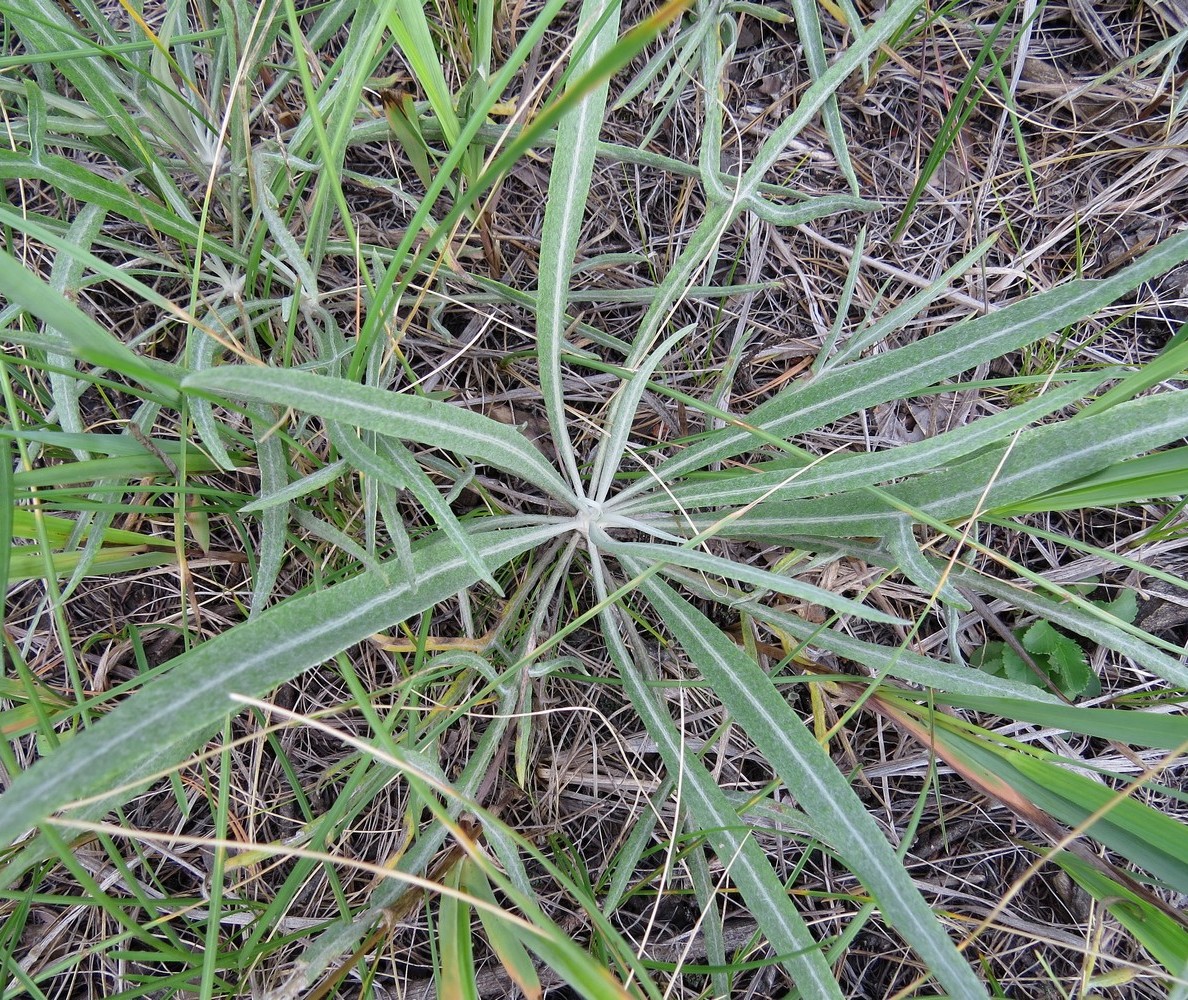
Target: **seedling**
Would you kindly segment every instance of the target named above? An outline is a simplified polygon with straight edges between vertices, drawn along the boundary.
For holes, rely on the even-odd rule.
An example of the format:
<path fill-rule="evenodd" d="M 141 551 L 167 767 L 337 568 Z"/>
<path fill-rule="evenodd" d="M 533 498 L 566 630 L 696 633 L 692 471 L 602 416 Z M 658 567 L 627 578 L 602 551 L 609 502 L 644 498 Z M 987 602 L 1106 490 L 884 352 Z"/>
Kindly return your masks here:
<path fill-rule="evenodd" d="M 1084 650 L 1076 639 L 1060 631 L 1047 621 L 1040 620 L 1031 625 L 1014 629 L 1014 635 L 1049 681 L 1068 699 L 1096 697 L 1101 691 L 1100 681 L 1088 662 Z M 988 643 L 971 658 L 973 665 L 992 675 L 1043 687 L 1046 682 L 1012 646 L 1001 640 Z M 1137 604 L 1134 591 L 1125 589 L 1112 601 L 1090 601 L 1093 605 L 1128 623 L 1132 623 L 1137 615 Z M 1097 581 L 1090 581 L 1080 589 L 1093 590 Z"/>

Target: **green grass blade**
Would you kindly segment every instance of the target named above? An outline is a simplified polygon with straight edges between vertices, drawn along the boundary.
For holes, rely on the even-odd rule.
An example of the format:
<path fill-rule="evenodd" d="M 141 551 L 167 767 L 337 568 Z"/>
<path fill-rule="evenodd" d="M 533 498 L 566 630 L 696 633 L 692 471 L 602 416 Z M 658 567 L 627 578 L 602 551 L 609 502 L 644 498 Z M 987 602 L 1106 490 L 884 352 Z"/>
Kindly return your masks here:
<path fill-rule="evenodd" d="M 15 534 L 14 521 L 20 510 L 17 506 L 14 494 L 13 469 L 12 461 L 13 449 L 11 440 L 6 437 L 0 437 L 0 628 L 6 624 L 7 597 L 11 581 L 11 571 L 10 562 L 13 552 L 12 540 Z M 0 364 L 0 378 L 7 378 L 7 373 Z"/>
<path fill-rule="evenodd" d="M 509 925 L 492 912 L 480 908 L 478 914 L 490 945 L 510 977 L 526 997 L 538 997 L 542 995 L 539 977 L 525 948 L 517 934 L 518 928 Z M 465 887 L 471 894 L 493 908 L 498 905 L 489 883 L 478 866 L 469 863 L 465 870 Z"/>
<path fill-rule="evenodd" d="M 166 400 L 175 401 L 179 398 L 178 383 L 160 367 L 152 365 L 129 349 L 75 305 L 56 292 L 45 282 L 19 263 L 6 251 L 0 254 L 0 284 L 7 298 L 46 323 L 48 327 L 63 332 L 62 346 L 71 349 L 75 356 L 97 366 L 116 371 L 158 393 Z M 47 340 L 45 346 L 55 346 Z"/>
<path fill-rule="evenodd" d="M 1142 867 L 1180 893 L 1188 892 L 1188 827 L 1180 821 L 1114 789 L 1057 763 L 1054 759 L 1042 759 L 979 739 L 947 726 L 937 731 L 937 742 L 945 747 L 943 753 L 961 756 L 972 767 L 1006 784 L 1026 799 L 1068 827 L 1087 827 L 1087 834 Z"/>
<path fill-rule="evenodd" d="M 478 1000 L 479 996 L 473 944 L 471 907 L 466 900 L 452 893 L 440 896 L 437 924 L 439 947 L 439 956 L 434 975 L 440 996 L 468 1000 Z M 446 886 L 456 892 L 460 891 L 464 859 L 451 869 L 445 881 Z"/>
<path fill-rule="evenodd" d="M 1177 332 L 1158 357 L 1122 378 L 1119 383 L 1087 406 L 1077 415 L 1078 419 L 1084 419 L 1109 409 L 1167 380 L 1178 378 L 1188 369 L 1188 324 L 1184 324 Z"/>
<path fill-rule="evenodd" d="M 272 506 L 291 502 L 339 481 L 348 471 L 347 463 L 341 459 L 330 463 L 322 468 L 289 484 L 275 493 L 261 493 L 260 497 L 240 508 L 240 513 L 252 513 Z"/>
<path fill-rule="evenodd" d="M 1171 976 L 1181 976 L 1188 966 L 1188 930 L 1159 908 L 1075 855 L 1060 851 L 1051 860 L 1070 875 L 1076 883 L 1099 903 L 1146 948 Z"/>
<path fill-rule="evenodd" d="M 388 8 L 387 24 L 402 53 L 408 62 L 414 78 L 419 83 L 445 132 L 448 143 L 452 148 L 457 141 L 461 130 L 454 106 L 454 96 L 451 92 L 438 58 L 438 52 L 422 4 L 413 0 L 394 0 Z"/>
<path fill-rule="evenodd" d="M 1117 463 L 1061 489 L 1043 493 L 1024 501 L 995 506 L 994 514 L 1001 517 L 1087 508 L 1110 508 L 1146 502 L 1157 499 L 1188 495 L 1188 448 L 1180 447 Z"/>
<path fill-rule="evenodd" d="M 495 75 L 486 95 L 473 110 L 471 119 L 466 122 L 444 161 L 440 164 L 433 184 L 428 188 L 420 205 L 408 223 L 405 236 L 392 254 L 391 262 L 377 285 L 381 292 L 371 305 L 357 340 L 357 348 L 351 360 L 348 375 L 357 381 L 363 371 L 372 346 L 391 319 L 392 312 L 415 276 L 420 265 L 426 262 L 449 231 L 482 193 L 483 186 L 475 184 L 458 199 L 453 211 L 441 224 L 433 228 L 433 235 L 410 260 L 409 255 L 421 232 L 429 222 L 434 204 L 445 189 L 454 171 L 458 168 L 500 94 L 510 85 L 517 69 L 527 59 L 566 0 L 548 0 L 524 33 L 508 61 Z"/>
<path fill-rule="evenodd" d="M 1045 704 L 1028 699 L 986 698 L 941 693 L 935 698 L 938 702 L 1074 733 L 1114 740 L 1131 745 L 1176 750 L 1188 743 L 1188 716 L 1151 711 L 1088 708 L 1059 704 Z"/>
<path fill-rule="evenodd" d="M 988 59 L 996 66 L 1008 56 L 1020 38 L 1020 33 L 1014 34 L 1005 46 L 1005 51 L 999 52 L 995 44 L 1004 27 L 1010 22 L 1019 0 L 1009 0 L 1002 9 L 996 22 L 984 41 L 955 95 L 919 176 L 911 192 L 891 238 L 896 241 L 906 228 L 917 203 L 948 150 L 956 140 L 966 122 L 977 107 L 977 97 L 970 94 L 981 88 L 979 72 Z"/>
<path fill-rule="evenodd" d="M 235 468 L 235 464 L 224 446 L 219 424 L 214 414 L 214 409 L 210 401 L 201 397 L 193 397 L 189 403 L 189 412 L 206 452 L 222 469 L 229 470 Z M 190 371 L 203 371 L 211 368 L 219 346 L 217 341 L 201 329 L 193 329 L 187 339 L 186 348 Z"/>

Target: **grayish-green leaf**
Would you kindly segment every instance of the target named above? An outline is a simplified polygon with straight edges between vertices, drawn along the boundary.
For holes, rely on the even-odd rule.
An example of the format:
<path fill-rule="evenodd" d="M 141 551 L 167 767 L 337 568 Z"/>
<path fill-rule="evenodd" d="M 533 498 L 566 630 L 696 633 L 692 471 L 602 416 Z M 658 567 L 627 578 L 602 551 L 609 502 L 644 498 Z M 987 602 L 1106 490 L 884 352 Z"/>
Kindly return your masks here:
<path fill-rule="evenodd" d="M 765 935 L 782 958 L 804 996 L 819 998 L 840 998 L 842 994 L 821 951 L 760 848 L 730 802 L 706 770 L 702 761 L 690 752 L 666 708 L 627 649 L 619 633 L 619 625 L 611 611 L 601 613 L 603 634 L 608 652 L 618 668 L 625 689 L 663 759 L 670 775 L 680 775 L 684 801 L 695 829 L 703 831 L 720 859 L 729 866 L 729 875 L 753 913 L 758 916 Z"/>
<path fill-rule="evenodd" d="M 1120 460 L 1159 447 L 1188 433 L 1188 400 L 1174 392 L 1129 401 L 1095 417 L 1046 425 L 1023 432 L 1010 444 L 885 491 L 888 498 L 937 521 L 951 521 L 1027 499 L 1085 477 Z M 722 527 L 721 537 L 778 538 L 792 534 L 832 536 L 882 536 L 890 533 L 901 514 L 882 497 L 859 490 L 811 500 L 764 501 Z M 711 515 L 699 514 L 676 521 L 701 529 L 715 521 Z"/>
<path fill-rule="evenodd" d="M 581 481 L 570 436 L 561 378 L 560 360 L 567 326 L 568 296 L 576 251 L 589 191 L 598 137 L 602 124 L 610 80 L 605 80 L 584 97 L 559 126 L 557 146 L 551 170 L 541 237 L 536 323 L 540 383 L 553 440 L 563 466 L 576 490 Z M 617 0 L 585 0 L 579 18 L 579 36 L 598 28 L 572 67 L 576 76 L 588 71 L 616 40 L 620 6 Z"/>
<path fill-rule="evenodd" d="M 609 538 L 599 538 L 597 544 L 602 551 L 643 563 L 679 566 L 758 587 L 830 608 L 840 614 L 852 615 L 872 621 L 896 624 L 907 624 L 903 619 L 818 587 L 775 573 L 764 570 L 696 548 L 640 542 L 617 542 Z"/>
<path fill-rule="evenodd" d="M 1060 386 L 1020 405 L 926 439 L 877 452 L 835 455 L 809 464 L 797 457 L 777 460 L 739 472 L 725 472 L 679 484 L 670 492 L 660 491 L 621 505 L 615 504 L 616 511 L 633 514 L 651 510 L 676 510 L 712 506 L 720 508 L 745 505 L 760 499 L 782 500 L 842 493 L 943 467 L 1007 439 L 1011 434 L 1091 393 L 1101 380 L 1095 378 L 1088 382 L 1079 381 Z"/>
<path fill-rule="evenodd" d="M 653 578 L 641 582 L 641 590 L 739 724 L 764 755 L 834 850 L 871 892 L 888 922 L 897 929 L 922 958 L 927 969 L 954 997 L 985 997 L 985 987 L 942 927 L 856 793 L 759 665 L 666 584 Z M 638 574 L 643 564 L 625 561 Z"/>
<path fill-rule="evenodd" d="M 323 418 L 399 438 L 405 438 L 465 456 L 514 474 L 540 487 L 554 497 L 574 504 L 574 494 L 538 451 L 521 433 L 473 411 L 417 396 L 392 392 L 307 372 L 240 366 L 226 366 L 206 372 L 194 374 L 184 381 L 184 388 L 291 407 Z"/>
<path fill-rule="evenodd" d="M 268 507 L 260 513 L 261 531 L 257 554 L 257 564 L 252 583 L 251 616 L 256 617 L 269 602 L 284 561 L 288 515 L 288 504 L 275 504 Z M 250 407 L 251 424 L 256 443 L 257 462 L 260 472 L 261 492 L 275 493 L 288 486 L 290 466 L 283 443 L 278 435 L 273 433 L 276 421 L 276 415 L 263 406 Z"/>
<path fill-rule="evenodd" d="M 367 572 L 344 583 L 290 600 L 176 658 L 169 672 L 117 706 L 99 722 L 62 744 L 53 755 L 16 776 L 3 796 L 5 808 L 0 816 L 0 844 L 12 843 L 26 831 L 75 800 L 102 793 L 123 782 L 157 754 L 163 732 L 174 745 L 184 745 L 186 735 L 196 741 L 237 706 L 229 694 L 260 695 L 369 636 L 430 607 L 474 583 L 477 574 L 447 539 L 439 538 L 414 552 L 414 575 Z M 490 570 L 557 535 L 564 527 L 548 526 L 537 529 L 511 530 L 481 537 L 475 542 Z"/>
<path fill-rule="evenodd" d="M 940 333 L 904 347 L 838 368 L 801 386 L 795 386 L 756 408 L 746 418 L 747 423 L 784 438 L 817 428 L 856 411 L 899 398 L 1036 341 L 1104 307 L 1141 284 L 1188 259 L 1188 232 L 1168 239 L 1110 278 L 1076 280 L 993 313 L 959 323 Z M 754 438 L 746 429 L 726 428 L 656 468 L 655 474 L 666 482 L 756 446 Z M 652 486 L 647 478 L 620 493 L 621 500 Z"/>

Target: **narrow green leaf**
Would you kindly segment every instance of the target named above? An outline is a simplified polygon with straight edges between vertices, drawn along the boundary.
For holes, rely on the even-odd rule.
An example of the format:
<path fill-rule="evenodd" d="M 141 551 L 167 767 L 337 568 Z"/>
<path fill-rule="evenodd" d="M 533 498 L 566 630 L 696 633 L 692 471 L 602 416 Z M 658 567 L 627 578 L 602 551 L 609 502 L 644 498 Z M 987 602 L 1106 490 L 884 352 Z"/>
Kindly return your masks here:
<path fill-rule="evenodd" d="M 832 369 L 851 361 L 868 348 L 905 329 L 909 323 L 934 301 L 952 288 L 952 283 L 977 263 L 1001 239 L 1001 233 L 996 232 L 986 237 L 952 266 L 930 281 L 926 286 L 886 312 L 849 338 L 835 356 L 814 368 L 814 372 Z M 855 249 L 853 261 L 856 267 L 862 263 L 860 243 Z"/>
<path fill-rule="evenodd" d="M 478 909 L 478 914 L 490 945 L 512 980 L 528 1000 L 540 1000 L 542 993 L 539 977 L 533 964 L 517 933 L 518 928 L 485 909 Z M 497 902 L 488 882 L 478 865 L 467 863 L 464 870 L 465 887 L 472 895 L 494 907 Z"/>
<path fill-rule="evenodd" d="M 560 360 L 567 324 L 568 295 L 576 250 L 589 191 L 598 137 L 602 125 L 609 83 L 609 77 L 590 90 L 558 127 L 558 144 L 550 173 L 548 193 L 542 227 L 536 317 L 540 385 L 557 453 L 576 490 L 581 480 L 569 432 L 561 375 Z M 620 4 L 614 0 L 585 0 L 579 18 L 578 34 L 588 33 L 606 11 L 608 15 L 575 63 L 573 70 L 577 75 L 585 74 L 614 43 L 618 29 Z"/>
<path fill-rule="evenodd" d="M 154 156 L 147 143 L 140 124 L 134 121 L 121 99 L 129 96 L 123 79 L 102 55 L 104 49 L 80 33 L 67 16 L 66 8 L 41 3 L 36 0 L 6 0 L 5 19 L 10 28 L 18 33 L 28 53 L 53 53 L 55 67 L 88 101 L 107 123 L 111 133 L 119 137 L 128 152 L 136 156 L 139 166 L 147 166 L 154 162 Z"/>
<path fill-rule="evenodd" d="M 7 623 L 6 604 L 11 578 L 10 562 L 13 549 L 12 542 L 14 535 L 14 519 L 19 509 L 16 504 L 14 493 L 12 458 L 12 442 L 6 437 L 0 437 L 0 628 Z M 0 377 L 4 377 L 6 373 L 0 372 Z"/>
<path fill-rule="evenodd" d="M 952 521 L 972 515 L 977 510 L 994 510 L 1082 478 L 1121 459 L 1152 449 L 1188 433 L 1188 401 L 1175 392 L 1133 400 L 1092 419 L 1049 424 L 1020 433 L 1013 443 L 885 491 L 888 496 L 938 521 Z M 880 536 L 892 531 L 901 514 L 879 496 L 854 491 L 825 498 L 797 501 L 765 501 L 732 521 L 720 532 L 723 537 L 776 537 L 777 533 L 831 536 Z M 704 514 L 684 519 L 694 528 L 703 528 L 711 518 Z"/>
<path fill-rule="evenodd" d="M 985 987 L 942 927 L 852 787 L 760 667 L 685 600 L 654 577 L 641 583 L 641 590 L 734 718 L 763 754 L 839 856 L 870 891 L 888 921 L 919 954 L 929 972 L 955 997 L 986 997 Z M 634 573 L 641 573 L 644 565 L 624 560 Z"/>
<path fill-rule="evenodd" d="M 261 530 L 256 569 L 253 579 L 250 615 L 254 617 L 261 613 L 270 600 L 284 561 L 288 520 L 288 507 L 285 503 L 268 506 L 260 515 Z M 250 407 L 251 425 L 256 444 L 257 462 L 260 472 L 260 488 L 262 493 L 274 494 L 288 485 L 290 466 L 281 437 L 273 433 L 276 421 L 275 415 L 264 406 Z"/>
<path fill-rule="evenodd" d="M 454 105 L 454 97 L 445 78 L 423 5 L 415 0 L 395 0 L 388 9 L 387 24 L 402 53 L 408 62 L 414 76 L 424 91 L 439 121 L 445 130 L 447 141 L 451 147 L 458 141 L 460 128 Z"/>
<path fill-rule="evenodd" d="M 964 696 L 1032 698 L 1045 701 L 1056 701 L 1055 696 L 1045 691 L 1037 691 L 1027 685 L 996 679 L 980 671 L 968 669 L 926 657 L 902 647 L 892 648 L 846 635 L 840 630 L 810 623 L 799 616 L 767 607 L 757 601 L 742 604 L 748 614 L 781 630 L 809 646 L 827 650 L 847 660 L 865 667 L 876 677 L 894 677 L 928 689 L 951 692 Z M 684 583 L 696 592 L 695 581 L 686 578 Z"/>
<path fill-rule="evenodd" d="M 1076 280 L 993 313 L 957 323 L 949 329 L 896 350 L 842 366 L 802 386 L 795 386 L 756 408 L 746 418 L 747 423 L 784 438 L 815 429 L 851 413 L 915 392 L 1038 340 L 1106 306 L 1142 283 L 1188 260 L 1188 233 L 1182 233 L 1161 243 L 1137 261 L 1106 279 Z M 660 465 L 655 472 L 665 483 L 753 447 L 756 441 L 748 430 L 730 427 L 723 430 Z M 654 480 L 649 477 L 624 489 L 619 501 L 653 486 Z"/>
<path fill-rule="evenodd" d="M 605 502 L 626 453 L 629 436 L 637 418 L 639 404 L 656 369 L 680 341 L 689 337 L 695 328 L 689 325 L 673 334 L 640 362 L 631 378 L 616 394 L 604 424 L 604 434 L 597 451 L 589 494 L 597 504 Z"/>
<path fill-rule="evenodd" d="M 1067 852 L 1059 852 L 1051 860 L 1067 873 L 1143 945 L 1171 976 L 1180 976 L 1188 965 L 1188 930 L 1162 910 L 1078 857 Z"/>
<path fill-rule="evenodd" d="M 623 643 L 619 623 L 609 610 L 601 614 L 602 631 L 608 652 L 618 668 L 625 689 L 672 776 L 679 776 L 684 789 L 683 803 L 689 811 L 693 828 L 704 832 L 719 858 L 728 860 L 730 877 L 801 991 L 802 996 L 818 998 L 841 998 L 842 994 L 818 945 L 744 822 L 706 770 L 703 762 L 690 752 L 664 704 Z"/>
<path fill-rule="evenodd" d="M 320 469 L 289 484 L 275 493 L 262 492 L 260 497 L 240 508 L 240 513 L 252 513 L 280 504 L 286 504 L 337 482 L 348 470 L 347 464 L 343 459 L 330 463 Z"/>
<path fill-rule="evenodd" d="M 694 548 L 639 542 L 617 542 L 606 536 L 598 540 L 599 548 L 608 553 L 651 565 L 668 565 L 685 567 L 725 579 L 748 584 L 826 607 L 840 614 L 854 615 L 867 620 L 906 625 L 903 619 L 833 593 L 825 589 Z"/>
<path fill-rule="evenodd" d="M 160 756 L 161 733 L 168 734 L 170 746 L 192 748 L 236 705 L 230 694 L 260 695 L 369 636 L 430 607 L 476 582 L 476 573 L 446 539 L 438 538 L 414 552 L 414 575 L 396 576 L 371 571 L 326 590 L 292 598 L 173 660 L 169 672 L 117 706 L 95 725 L 61 745 L 53 754 L 15 777 L 6 791 L 0 821 L 0 844 L 8 844 L 76 799 L 98 795 L 124 782 L 149 760 L 164 768 L 178 761 Z M 536 529 L 512 529 L 475 540 L 490 570 L 566 530 L 566 526 L 552 525 Z"/>
<path fill-rule="evenodd" d="M 982 697 L 941 692 L 935 697 L 937 702 L 1076 733 L 1114 740 L 1130 745 L 1174 750 L 1188 743 L 1188 716 L 1154 711 L 1087 708 L 1006 697 Z"/>
<path fill-rule="evenodd" d="M 797 30 L 812 79 L 817 80 L 824 76 L 828 68 L 828 63 L 818 11 L 818 0 L 790 0 Z M 822 120 L 839 169 L 855 195 L 859 192 L 859 184 L 849 154 L 849 147 L 836 95 L 831 94 L 821 109 Z"/>
<path fill-rule="evenodd" d="M 224 446 L 219 424 L 214 415 L 214 408 L 209 400 L 200 397 L 190 399 L 189 412 L 205 450 L 220 467 L 226 470 L 235 469 L 235 464 Z M 186 352 L 189 368 L 192 372 L 211 369 L 219 344 L 215 339 L 200 328 L 192 329 L 186 341 Z"/>
<path fill-rule="evenodd" d="M 57 422 L 65 433 L 83 433 L 84 426 L 78 402 L 78 394 L 83 384 L 71 377 L 73 366 L 69 357 L 47 353 L 47 362 L 66 370 L 48 372 L 54 399 Z M 97 205 L 86 203 L 78 214 L 66 235 L 69 241 L 88 252 L 98 235 L 107 214 Z M 52 290 L 68 299 L 76 299 L 83 272 L 82 260 L 77 256 L 57 255 L 54 261 L 50 284 Z M 65 332 L 58 330 L 46 331 L 52 339 L 65 339 Z M 75 456 L 85 460 L 90 455 L 80 450 Z"/>
<path fill-rule="evenodd" d="M 379 435 L 374 451 L 361 442 L 356 442 L 350 453 L 344 453 L 352 462 L 360 461 L 360 472 L 377 477 L 397 489 L 408 489 L 417 499 L 424 510 L 452 541 L 458 550 L 466 557 L 481 579 L 502 596 L 501 588 L 486 568 L 466 533 L 436 486 L 421 468 L 406 447 L 399 440 Z M 336 434 L 334 438 L 338 445 L 350 439 L 348 434 Z"/>
<path fill-rule="evenodd" d="M 396 393 L 327 376 L 298 371 L 240 366 L 226 366 L 190 376 L 183 383 L 184 388 L 289 407 L 337 422 L 441 448 L 509 472 L 535 484 L 556 498 L 574 504 L 574 494 L 538 451 L 521 433 L 471 410 L 417 396 Z"/>
<path fill-rule="evenodd" d="M 44 322 L 48 327 L 62 332 L 62 339 L 46 337 L 43 346 L 52 350 L 59 344 L 72 349 L 76 356 L 92 364 L 116 371 L 159 393 L 170 402 L 178 400 L 178 383 L 160 367 L 152 365 L 129 349 L 75 305 L 49 287 L 45 282 L 19 263 L 6 251 L 0 254 L 0 284 L 7 298 Z"/>
<path fill-rule="evenodd" d="M 673 510 L 746 505 L 760 499 L 782 500 L 841 493 L 923 473 L 953 463 L 1008 439 L 1011 434 L 1075 402 L 1094 388 L 1095 383 L 1076 382 L 1057 387 L 1020 405 L 926 439 L 882 451 L 832 456 L 806 465 L 807 460 L 792 456 L 739 470 L 700 475 L 667 491 L 657 491 L 625 504 L 614 504 L 616 511 L 633 514 L 650 510 Z"/>

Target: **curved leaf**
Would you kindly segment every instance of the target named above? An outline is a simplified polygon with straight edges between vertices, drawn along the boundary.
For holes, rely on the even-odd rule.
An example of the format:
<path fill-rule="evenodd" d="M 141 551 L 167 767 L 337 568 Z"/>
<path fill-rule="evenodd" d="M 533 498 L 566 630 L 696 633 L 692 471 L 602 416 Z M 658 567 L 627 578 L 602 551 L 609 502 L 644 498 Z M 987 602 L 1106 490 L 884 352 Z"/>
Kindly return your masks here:
<path fill-rule="evenodd" d="M 4 796 L 4 809 L 0 816 L 0 844 L 8 844 L 73 800 L 96 796 L 129 779 L 148 759 L 164 769 L 178 760 L 159 757 L 164 733 L 173 748 L 192 751 L 224 716 L 240 707 L 230 694 L 260 695 L 371 635 L 436 604 L 474 583 L 479 575 L 447 539 L 438 538 L 414 552 L 414 574 L 405 576 L 371 571 L 320 592 L 294 598 L 174 659 L 169 672 L 120 704 L 92 727 L 68 739 L 50 756 L 15 777 Z M 567 529 L 563 524 L 532 529 L 512 529 L 475 538 L 475 544 L 491 570 Z"/>
<path fill-rule="evenodd" d="M 182 388 L 291 407 L 326 419 L 448 450 L 524 478 L 556 498 L 574 504 L 574 494 L 540 453 L 519 431 L 462 407 L 358 384 L 344 379 L 299 371 L 241 366 L 226 366 L 188 376 Z"/>

